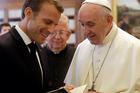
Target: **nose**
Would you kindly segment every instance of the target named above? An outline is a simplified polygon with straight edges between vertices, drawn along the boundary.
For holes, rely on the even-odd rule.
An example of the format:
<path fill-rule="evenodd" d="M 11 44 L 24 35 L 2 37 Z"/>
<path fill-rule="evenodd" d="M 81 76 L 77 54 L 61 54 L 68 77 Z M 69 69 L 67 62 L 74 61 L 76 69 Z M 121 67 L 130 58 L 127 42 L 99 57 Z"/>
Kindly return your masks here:
<path fill-rule="evenodd" d="M 53 32 L 56 25 L 53 25 L 49 26 L 48 30 L 50 33 Z"/>

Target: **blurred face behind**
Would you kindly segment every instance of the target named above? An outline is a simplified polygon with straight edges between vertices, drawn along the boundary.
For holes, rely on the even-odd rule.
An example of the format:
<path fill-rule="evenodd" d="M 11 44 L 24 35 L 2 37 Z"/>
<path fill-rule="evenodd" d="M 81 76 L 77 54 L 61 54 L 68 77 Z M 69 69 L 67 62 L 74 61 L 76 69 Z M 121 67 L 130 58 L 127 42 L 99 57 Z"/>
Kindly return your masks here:
<path fill-rule="evenodd" d="M 3 26 L 1 30 L 1 34 L 5 33 L 9 31 L 10 31 L 11 27 L 9 26 Z"/>
<path fill-rule="evenodd" d="M 63 50 L 65 48 L 66 44 L 67 41 L 70 35 L 70 32 L 69 32 L 66 24 L 62 22 L 59 22 L 57 26 L 55 27 L 53 32 L 51 33 L 50 34 L 47 38 L 47 44 L 50 50 L 54 52 L 59 52 Z"/>
<path fill-rule="evenodd" d="M 104 8 L 98 5 L 93 4 L 89 4 L 89 3 L 87 4 L 83 4 L 80 9 L 78 15 L 78 19 L 83 29 L 85 35 L 89 40 L 92 44 L 102 44 L 104 39 L 105 39 L 106 36 L 109 32 L 110 31 L 109 26 L 112 22 L 112 21 L 109 16 L 105 15 L 105 14 L 102 9 L 104 9 Z"/>
<path fill-rule="evenodd" d="M 25 9 L 25 16 L 27 19 L 28 20 L 27 25 L 27 29 L 26 33 L 31 39 L 31 40 L 35 41 L 40 44 L 43 44 L 45 41 L 47 37 L 51 32 L 58 22 L 59 18 L 60 18 L 60 14 L 56 8 L 54 7 L 56 6 L 47 3 L 43 3 L 45 4 L 42 4 L 42 6 L 39 12 L 37 13 L 33 13 L 31 9 L 29 8 Z"/>

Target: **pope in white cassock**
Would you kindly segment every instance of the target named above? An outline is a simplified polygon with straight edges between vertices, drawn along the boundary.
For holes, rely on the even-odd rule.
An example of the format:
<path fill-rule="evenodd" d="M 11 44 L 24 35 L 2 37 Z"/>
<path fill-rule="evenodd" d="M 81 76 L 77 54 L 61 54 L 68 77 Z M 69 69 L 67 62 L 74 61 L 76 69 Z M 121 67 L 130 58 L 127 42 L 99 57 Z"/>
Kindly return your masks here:
<path fill-rule="evenodd" d="M 140 41 L 136 38 L 117 27 L 115 23 L 113 23 L 113 18 L 111 14 L 111 7 L 109 1 L 105 0 L 85 0 L 82 4 L 82 5 L 78 13 L 78 20 L 80 23 L 83 29 L 84 33 L 87 38 L 82 42 L 78 45 L 77 49 L 74 56 L 70 67 L 67 74 L 64 82 L 67 84 L 71 84 L 75 86 L 75 87 L 80 86 L 86 84 L 88 85 L 87 88 L 93 91 L 89 93 L 140 93 Z"/>

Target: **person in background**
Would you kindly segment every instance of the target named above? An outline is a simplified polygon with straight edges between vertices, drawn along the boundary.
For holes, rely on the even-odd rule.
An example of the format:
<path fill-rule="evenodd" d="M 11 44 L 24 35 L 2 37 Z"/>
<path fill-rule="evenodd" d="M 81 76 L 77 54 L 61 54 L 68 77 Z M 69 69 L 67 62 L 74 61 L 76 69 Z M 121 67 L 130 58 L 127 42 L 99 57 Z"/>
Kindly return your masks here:
<path fill-rule="evenodd" d="M 25 0 L 22 11 L 22 18 L 20 22 L 15 26 L 13 26 L 9 32 L 0 36 L 0 60 L 1 58 L 0 65 L 0 75 L 1 73 L 0 80 L 0 89 L 1 93 L 45 93 L 47 89 L 46 90 L 47 77 L 46 79 L 47 74 L 46 73 L 47 66 L 45 62 L 46 61 L 44 56 L 45 56 L 40 46 L 40 44 L 44 43 L 47 37 L 53 30 L 55 26 L 56 26 L 63 11 L 63 8 L 59 5 L 57 1 L 53 0 Z"/>
<path fill-rule="evenodd" d="M 120 21 L 118 22 L 118 26 L 123 30 L 127 32 L 132 35 L 133 35 L 133 32 L 132 27 L 129 23 L 129 15 L 127 14 L 123 14 Z"/>
<path fill-rule="evenodd" d="M 1 24 L 0 25 L 0 35 L 1 35 L 8 32 L 9 30 L 10 32 L 11 26 L 9 23 L 3 23 Z"/>
<path fill-rule="evenodd" d="M 47 38 L 47 43 L 45 47 L 44 48 L 47 55 L 47 59 L 49 70 L 49 75 L 48 73 L 49 79 L 48 88 L 47 86 L 48 91 L 52 90 L 57 89 L 64 86 L 65 85 L 64 82 L 63 82 L 68 69 L 70 64 L 75 51 L 75 48 L 71 46 L 68 43 L 67 45 L 67 40 L 68 40 L 71 34 L 71 33 L 68 27 L 68 17 L 65 15 L 63 14 L 62 13 L 58 23 L 54 29 L 55 30 L 51 33 L 50 34 Z"/>
<path fill-rule="evenodd" d="M 67 84 L 65 85 L 71 84 L 75 86 L 75 87 L 87 84 L 87 86 L 86 90 L 88 90 L 87 93 L 140 93 L 140 41 L 136 38 L 117 27 L 117 26 L 113 21 L 113 17 L 111 13 L 111 6 L 109 1 L 107 0 L 85 0 L 79 10 L 78 15 L 78 20 L 80 23 L 84 32 L 85 36 L 87 37 L 84 41 L 79 44 L 76 50 L 69 69 L 64 82 Z"/>

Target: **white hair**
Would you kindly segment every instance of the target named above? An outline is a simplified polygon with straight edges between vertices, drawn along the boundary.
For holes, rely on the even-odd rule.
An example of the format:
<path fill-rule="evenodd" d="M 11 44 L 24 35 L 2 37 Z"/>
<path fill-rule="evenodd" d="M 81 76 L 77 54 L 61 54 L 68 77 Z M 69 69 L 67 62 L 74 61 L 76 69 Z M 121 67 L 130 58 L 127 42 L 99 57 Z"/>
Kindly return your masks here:
<path fill-rule="evenodd" d="M 59 21 L 60 22 L 64 23 L 67 27 L 68 28 L 69 19 L 68 18 L 65 14 L 62 13 L 60 18 Z"/>

